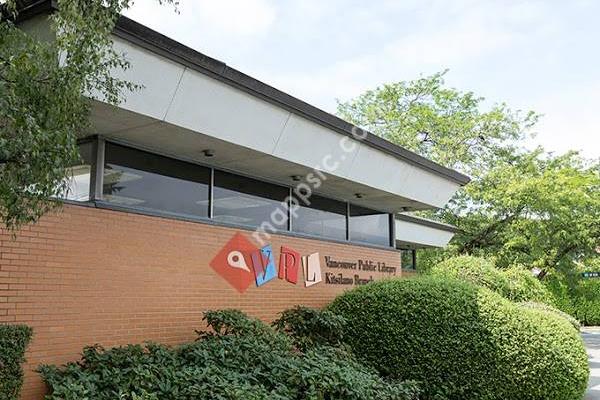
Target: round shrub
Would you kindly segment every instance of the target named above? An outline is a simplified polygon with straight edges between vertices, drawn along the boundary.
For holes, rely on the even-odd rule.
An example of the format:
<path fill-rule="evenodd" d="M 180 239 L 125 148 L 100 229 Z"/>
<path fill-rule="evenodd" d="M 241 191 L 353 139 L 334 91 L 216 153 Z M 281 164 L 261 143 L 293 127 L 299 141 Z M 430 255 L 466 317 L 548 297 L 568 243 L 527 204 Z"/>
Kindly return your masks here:
<path fill-rule="evenodd" d="M 564 319 L 568 322 L 578 331 L 581 329 L 581 325 L 579 321 L 571 315 L 564 312 L 554 307 L 544 303 L 530 302 L 523 302 L 517 304 L 521 307 L 529 309 L 533 309 L 552 314 L 559 317 Z"/>
<path fill-rule="evenodd" d="M 456 256 L 445 260 L 430 269 L 430 275 L 461 280 L 485 287 L 498 293 L 503 294 L 508 286 L 507 278 L 496 268 L 493 261 L 487 258 L 471 256 Z"/>
<path fill-rule="evenodd" d="M 509 283 L 503 295 L 510 300 L 518 302 L 525 302 L 552 303 L 552 297 L 550 293 L 543 283 L 528 270 L 519 266 L 514 266 L 507 269 L 501 270 L 501 272 Z"/>
<path fill-rule="evenodd" d="M 531 400 L 580 400 L 585 390 L 588 376 L 587 357 L 580 337 L 570 324 L 563 319 L 545 312 L 522 308 L 486 288 L 451 279 L 428 276 L 416 279 L 381 281 L 351 290 L 338 297 L 328 308 L 346 318 L 346 342 L 365 363 L 377 368 L 384 376 L 421 381 L 425 399 L 472 399 L 503 400 L 508 399 Z"/>
<path fill-rule="evenodd" d="M 453 278 L 461 280 L 485 287 L 497 293 L 510 300 L 518 302 L 530 301 L 547 303 L 551 302 L 551 295 L 544 285 L 526 269 L 517 266 L 502 270 L 495 267 L 493 260 L 480 257 L 468 256 L 458 256 L 444 260 L 430 270 L 430 275 L 449 278 Z"/>

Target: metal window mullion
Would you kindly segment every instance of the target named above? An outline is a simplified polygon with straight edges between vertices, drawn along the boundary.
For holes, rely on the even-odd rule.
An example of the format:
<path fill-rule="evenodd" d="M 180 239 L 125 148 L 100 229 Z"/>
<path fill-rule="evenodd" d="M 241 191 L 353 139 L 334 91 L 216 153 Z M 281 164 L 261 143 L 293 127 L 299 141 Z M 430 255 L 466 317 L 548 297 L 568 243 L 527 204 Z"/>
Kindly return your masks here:
<path fill-rule="evenodd" d="M 350 203 L 348 202 L 346 202 L 346 241 L 350 241 Z"/>
<path fill-rule="evenodd" d="M 209 204 L 208 217 L 213 220 L 214 212 L 214 174 L 215 170 L 214 168 L 210 168 L 210 172 L 209 193 Z"/>
<path fill-rule="evenodd" d="M 293 190 L 292 187 L 289 187 L 288 206 L 288 213 L 287 211 L 288 219 L 288 231 L 291 232 L 292 230 L 292 213 L 291 208 L 293 205 L 292 198 L 293 194 Z"/>
<path fill-rule="evenodd" d="M 396 229 L 395 218 L 395 214 L 390 212 L 389 217 L 389 221 L 390 227 L 389 225 L 390 243 L 390 247 L 395 248 Z"/>
<path fill-rule="evenodd" d="M 95 156 L 96 156 L 94 168 L 93 185 L 91 189 L 93 193 L 92 198 L 93 201 L 103 199 L 103 181 L 104 175 L 105 153 L 105 141 L 103 137 L 98 137 L 96 141 L 96 149 Z"/>

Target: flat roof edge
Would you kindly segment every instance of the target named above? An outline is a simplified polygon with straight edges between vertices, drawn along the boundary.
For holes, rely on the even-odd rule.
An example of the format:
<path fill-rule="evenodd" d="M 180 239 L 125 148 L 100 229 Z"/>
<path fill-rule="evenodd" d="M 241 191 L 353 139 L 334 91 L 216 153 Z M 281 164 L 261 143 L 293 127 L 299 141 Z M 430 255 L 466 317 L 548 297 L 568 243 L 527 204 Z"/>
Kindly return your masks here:
<path fill-rule="evenodd" d="M 424 218 L 406 214 L 395 214 L 395 218 L 399 220 L 420 225 L 440 230 L 449 231 L 447 232 L 455 233 L 460 232 L 458 228 L 452 225 Z"/>
<path fill-rule="evenodd" d="M 203 73 L 207 73 L 214 78 L 227 83 L 277 105 L 281 106 L 310 120 L 328 128 L 351 137 L 356 129 L 361 129 L 334 115 L 329 113 L 226 65 L 225 63 L 205 55 L 147 27 L 125 16 L 120 16 L 114 34 L 124 39 L 156 52 L 174 61 L 179 62 Z M 457 171 L 442 166 L 428 159 L 392 143 L 365 130 L 366 136 L 362 141 L 372 147 L 458 183 L 464 185 L 471 181 L 469 177 Z"/>
<path fill-rule="evenodd" d="M 120 15 L 115 28 L 115 35 L 172 60 L 178 62 L 191 68 L 267 101 L 275 104 L 339 133 L 352 137 L 356 129 L 361 129 L 334 115 L 329 113 L 228 66 L 223 62 L 210 57 L 178 42 L 127 17 Z M 453 181 L 461 185 L 465 185 L 471 181 L 469 177 L 453 169 L 447 168 L 419 155 L 392 143 L 367 131 L 362 130 L 367 136 L 361 141 L 376 149 L 416 166 Z M 26 14 L 19 17 L 20 21 L 41 13 L 56 10 L 57 5 L 55 0 L 36 0 L 29 3 L 26 7 Z"/>

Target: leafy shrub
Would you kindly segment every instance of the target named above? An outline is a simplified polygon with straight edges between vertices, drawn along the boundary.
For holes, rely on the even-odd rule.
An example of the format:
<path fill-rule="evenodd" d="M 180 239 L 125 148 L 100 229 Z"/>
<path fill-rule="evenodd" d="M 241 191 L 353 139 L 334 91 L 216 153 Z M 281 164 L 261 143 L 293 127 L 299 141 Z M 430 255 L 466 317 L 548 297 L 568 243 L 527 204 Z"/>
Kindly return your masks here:
<path fill-rule="evenodd" d="M 574 316 L 585 325 L 590 326 L 595 326 L 600 325 L 600 280 L 594 279 L 580 279 L 574 291 L 572 299 Z"/>
<path fill-rule="evenodd" d="M 223 310 L 209 310 L 204 313 L 203 319 L 211 330 L 209 331 L 196 331 L 201 338 L 208 335 L 226 336 L 231 335 L 250 335 L 273 334 L 273 330 L 267 325 L 256 319 L 248 318 L 242 311 L 234 309 L 225 309 Z"/>
<path fill-rule="evenodd" d="M 479 257 L 469 256 L 457 256 L 443 261 L 430 270 L 430 274 L 436 276 L 459 279 L 468 282 L 485 287 L 495 292 L 512 301 L 521 302 L 531 301 L 536 302 L 551 303 L 551 295 L 543 284 L 527 270 L 517 266 L 502 270 L 495 267 L 493 260 Z"/>
<path fill-rule="evenodd" d="M 576 284 L 573 282 L 570 283 L 566 276 L 554 273 L 553 273 L 546 276 L 543 281 L 544 285 L 549 292 L 551 297 L 551 303 L 560 310 L 572 316 L 575 316 L 575 310 L 573 302 L 572 287 Z"/>
<path fill-rule="evenodd" d="M 581 325 L 579 321 L 571 315 L 564 312 L 556 308 L 551 306 L 544 303 L 528 302 L 523 302 L 518 304 L 519 306 L 524 308 L 538 310 L 544 312 L 546 312 L 564 319 L 567 321 L 578 331 L 581 329 Z"/>
<path fill-rule="evenodd" d="M 198 341 L 173 348 L 157 344 L 133 345 L 107 350 L 100 347 L 89 347 L 85 349 L 80 363 L 70 363 L 63 367 L 44 366 L 39 369 L 51 390 L 47 400 L 63 400 L 87 398 L 91 400 L 126 399 L 178 399 L 278 400 L 309 399 L 372 399 L 407 400 L 416 399 L 418 391 L 414 383 L 383 380 L 373 368 L 360 364 L 351 354 L 340 348 L 320 345 L 301 351 L 293 345 L 296 340 L 255 319 L 248 318 L 239 311 L 224 310 L 205 313 L 205 318 L 211 330 L 201 332 Z"/>
<path fill-rule="evenodd" d="M 595 326 L 600 325 L 600 280 L 596 279 L 583 279 L 579 273 L 561 274 L 555 273 L 548 276 L 544 279 L 544 284 L 548 289 L 552 296 L 554 305 L 562 311 L 571 315 L 585 325 L 590 326 Z"/>
<path fill-rule="evenodd" d="M 531 271 L 520 266 L 514 266 L 507 269 L 501 270 L 502 273 L 508 281 L 508 287 L 502 295 L 510 300 L 518 302 L 535 302 L 548 304 L 552 303 L 552 296 L 541 281 L 531 273 Z"/>
<path fill-rule="evenodd" d="M 484 399 L 555 400 L 580 400 L 585 390 L 588 376 L 587 357 L 580 337 L 568 322 L 550 313 L 522 308 L 486 288 L 451 279 L 428 276 L 416 279 L 380 281 L 351 290 L 338 297 L 330 306 L 331 310 L 343 316 L 347 322 L 345 340 L 364 362 L 379 370 L 383 375 L 393 378 L 401 377 L 422 382 L 425 399 L 446 398 L 452 400 Z"/>
<path fill-rule="evenodd" d="M 23 371 L 21 365 L 24 361 L 25 350 L 31 339 L 32 331 L 28 326 L 20 325 L 0 325 L 0 400 L 14 400 L 18 399 L 23 380 Z"/>
<path fill-rule="evenodd" d="M 340 346 L 343 341 L 343 334 L 345 323 L 344 318 L 329 311 L 310 308 L 302 306 L 297 306 L 281 313 L 279 318 L 272 323 L 277 331 L 285 333 L 294 339 L 295 345 L 301 349 L 304 349 L 318 345 L 327 345 Z"/>

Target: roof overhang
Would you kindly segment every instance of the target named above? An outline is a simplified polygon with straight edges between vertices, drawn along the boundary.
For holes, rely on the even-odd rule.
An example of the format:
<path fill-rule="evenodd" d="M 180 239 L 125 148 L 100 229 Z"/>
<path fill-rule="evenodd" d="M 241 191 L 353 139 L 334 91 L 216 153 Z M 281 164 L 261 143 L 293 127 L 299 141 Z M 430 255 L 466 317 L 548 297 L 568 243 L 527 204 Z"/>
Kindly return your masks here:
<path fill-rule="evenodd" d="M 94 101 L 92 115 L 93 132 L 111 139 L 164 154 L 237 172 L 249 174 L 271 181 L 289 185 L 293 175 L 305 176 L 315 169 L 327 177 L 316 192 L 369 207 L 392 212 L 443 207 L 459 187 L 467 183 L 469 178 L 455 171 L 441 166 L 367 132 L 363 132 L 346 122 L 191 49 L 129 19 L 121 17 L 114 32 L 114 44 L 117 51 L 124 53 L 132 67 L 126 71 L 116 71 L 115 75 L 143 86 L 142 90 L 126 94 L 124 102 L 115 108 L 100 101 Z M 214 150 L 214 157 L 207 159 L 202 152 L 206 149 Z M 38 3 L 53 3 L 47 0 Z"/>
<path fill-rule="evenodd" d="M 445 247 L 449 242 L 457 231 L 454 226 L 410 215 L 398 214 L 395 221 L 396 243 L 397 248 L 411 249 L 437 247 Z"/>

